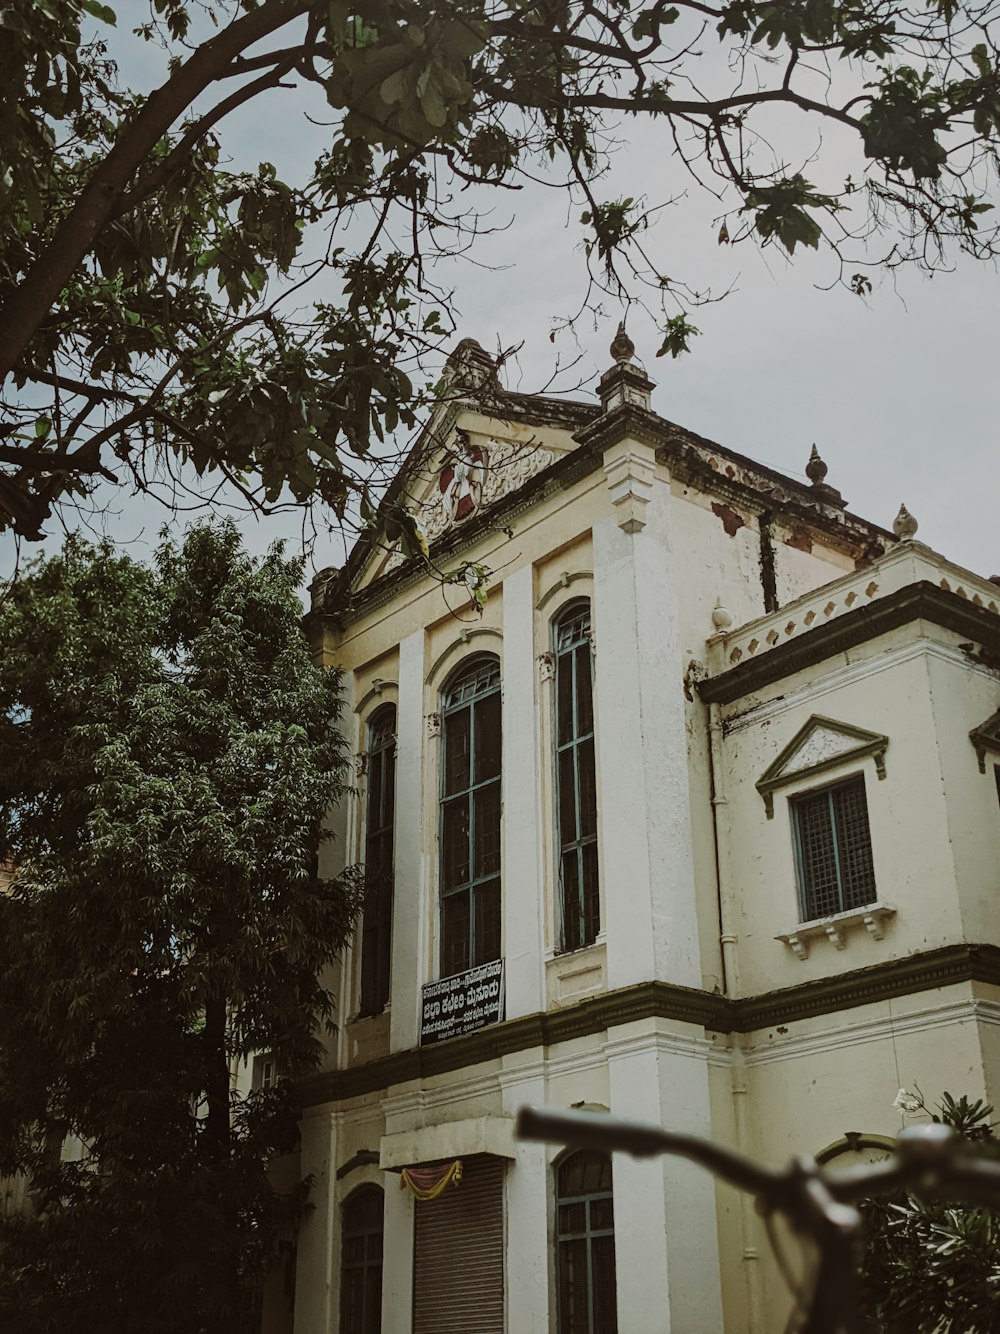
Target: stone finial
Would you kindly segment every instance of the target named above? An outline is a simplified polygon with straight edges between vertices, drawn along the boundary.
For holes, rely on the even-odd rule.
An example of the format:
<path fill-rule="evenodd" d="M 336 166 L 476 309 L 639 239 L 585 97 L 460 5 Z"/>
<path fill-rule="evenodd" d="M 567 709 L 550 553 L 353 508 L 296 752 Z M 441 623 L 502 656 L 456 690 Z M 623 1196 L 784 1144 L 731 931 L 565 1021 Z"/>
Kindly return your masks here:
<path fill-rule="evenodd" d="M 845 508 L 846 504 L 839 490 L 827 483 L 825 479 L 828 472 L 828 466 L 819 454 L 817 447 L 814 442 L 805 470 L 806 474 L 810 481 L 814 494 L 825 503 L 841 508 Z"/>
<path fill-rule="evenodd" d="M 813 442 L 810 455 L 805 470 L 806 475 L 812 484 L 817 486 L 823 482 L 828 472 L 828 466 L 818 453 L 817 446 Z"/>
<path fill-rule="evenodd" d="M 619 363 L 626 363 L 631 361 L 635 354 L 635 345 L 626 333 L 624 320 L 619 325 L 615 336 L 610 346 L 610 352 L 615 361 Z"/>
<path fill-rule="evenodd" d="M 722 632 L 731 627 L 733 620 L 732 614 L 727 608 L 722 605 L 721 598 L 717 598 L 716 603 L 711 615 L 712 622 L 717 632 Z"/>
<path fill-rule="evenodd" d="M 626 405 L 633 405 L 648 411 L 651 407 L 651 395 L 654 385 L 647 375 L 641 363 L 635 360 L 635 345 L 625 332 L 624 321 L 619 326 L 610 348 L 615 363 L 601 377 L 598 390 L 604 412 L 608 413 Z"/>
<path fill-rule="evenodd" d="M 496 376 L 497 362 L 474 338 L 465 338 L 460 341 L 448 357 L 446 365 L 451 374 L 452 382 L 459 390 L 464 389 L 473 392 L 484 389 Z"/>
<path fill-rule="evenodd" d="M 918 529 L 918 522 L 906 508 L 905 504 L 901 504 L 899 511 L 893 522 L 893 530 L 897 538 L 901 540 L 908 540 L 913 538 Z"/>

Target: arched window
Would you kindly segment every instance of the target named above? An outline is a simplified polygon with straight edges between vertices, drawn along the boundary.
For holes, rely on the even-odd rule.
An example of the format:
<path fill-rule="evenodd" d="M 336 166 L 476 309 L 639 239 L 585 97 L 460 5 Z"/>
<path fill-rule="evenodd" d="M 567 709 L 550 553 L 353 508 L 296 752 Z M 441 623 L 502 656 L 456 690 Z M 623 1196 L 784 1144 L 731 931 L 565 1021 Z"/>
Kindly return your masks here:
<path fill-rule="evenodd" d="M 590 603 L 585 599 L 571 602 L 553 622 L 556 663 L 556 774 L 563 948 L 570 950 L 592 943 L 600 930 L 597 828 L 597 816 Z"/>
<path fill-rule="evenodd" d="M 564 1159 L 556 1169 L 557 1285 L 558 1334 L 617 1334 L 615 1254 L 611 1157 L 594 1151 L 579 1151 Z"/>
<path fill-rule="evenodd" d="M 368 725 L 366 754 L 367 790 L 365 836 L 366 897 L 362 916 L 360 1014 L 365 1016 L 380 1013 L 389 999 L 391 936 L 393 893 L 395 757 L 396 753 L 396 707 L 389 704 L 377 709 Z"/>
<path fill-rule="evenodd" d="M 500 834 L 501 798 L 501 718 L 500 665 L 497 657 L 483 655 L 465 662 L 445 687 L 442 698 L 443 755 L 441 801 L 441 974 L 445 978 L 501 957 L 501 857 Z"/>
<path fill-rule="evenodd" d="M 381 1313 L 383 1236 L 383 1191 L 375 1185 L 363 1185 L 351 1193 L 343 1207 L 340 1334 L 381 1334 Z"/>

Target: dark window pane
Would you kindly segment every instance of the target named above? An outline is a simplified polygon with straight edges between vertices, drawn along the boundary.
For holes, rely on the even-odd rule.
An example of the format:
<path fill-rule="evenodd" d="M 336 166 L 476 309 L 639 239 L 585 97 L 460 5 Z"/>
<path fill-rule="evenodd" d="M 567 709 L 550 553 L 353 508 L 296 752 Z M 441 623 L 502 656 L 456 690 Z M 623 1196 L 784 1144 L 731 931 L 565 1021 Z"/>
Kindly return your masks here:
<path fill-rule="evenodd" d="M 380 1012 L 388 1000 L 393 880 L 394 835 L 393 822 L 395 767 L 395 739 L 396 711 L 392 705 L 377 711 L 369 725 L 368 778 L 365 849 L 366 892 L 361 931 L 361 1014 L 368 1015 Z"/>
<path fill-rule="evenodd" d="M 874 876 L 864 780 L 858 778 L 809 796 L 793 799 L 792 810 L 798 848 L 804 915 L 808 918 L 823 917 L 871 903 L 877 898 Z"/>
<path fill-rule="evenodd" d="M 501 795 L 500 783 L 496 781 L 483 788 L 478 789 L 474 794 L 474 878 L 479 879 L 499 872 L 501 851 L 500 838 Z"/>
<path fill-rule="evenodd" d="M 470 966 L 469 953 L 470 919 L 470 891 L 464 890 L 444 897 L 442 905 L 442 975 L 448 977 L 467 970 Z"/>
<path fill-rule="evenodd" d="M 616 1334 L 617 1327 L 615 1258 L 614 1236 L 595 1237 L 591 1244 L 591 1262 L 593 1293 L 592 1297 L 594 1334 Z"/>
<path fill-rule="evenodd" d="M 501 917 L 500 884 L 498 879 L 478 886 L 475 890 L 475 955 L 473 967 L 498 959 L 501 951 Z"/>
<path fill-rule="evenodd" d="M 592 943 L 596 938 L 600 930 L 600 910 L 598 864 L 598 848 L 596 841 L 588 844 L 582 849 L 583 869 L 582 907 L 583 917 L 583 943 Z"/>
<path fill-rule="evenodd" d="M 579 1202 L 560 1205 L 558 1213 L 558 1229 L 561 1234 L 583 1234 L 586 1229 L 586 1205 L 583 1201 Z"/>
<path fill-rule="evenodd" d="M 576 650 L 574 655 L 576 674 L 577 702 L 577 715 L 576 736 L 584 736 L 593 732 L 593 706 L 591 673 L 592 659 L 589 642 Z"/>
<path fill-rule="evenodd" d="M 363 1187 L 349 1198 L 344 1208 L 344 1225 L 342 1259 L 340 1334 L 379 1334 L 381 1323 L 383 1198 L 382 1191 L 374 1187 Z"/>
<path fill-rule="evenodd" d="M 594 742 L 592 738 L 581 742 L 577 748 L 580 792 L 580 836 L 584 838 L 596 836 L 597 830 L 597 811 Z"/>
<path fill-rule="evenodd" d="M 559 1246 L 559 1334 L 590 1334 L 590 1305 L 588 1288 L 587 1241 L 583 1239 L 571 1241 L 560 1241 Z"/>
<path fill-rule="evenodd" d="M 579 852 L 574 848 L 563 854 L 561 865 L 564 943 L 566 949 L 577 949 L 584 943 L 579 878 Z"/>
<path fill-rule="evenodd" d="M 568 748 L 559 752 L 558 761 L 559 812 L 559 836 L 561 848 L 574 844 L 579 836 L 577 821 L 577 801 L 575 767 L 575 748 Z"/>
<path fill-rule="evenodd" d="M 445 746 L 445 769 L 444 790 L 446 795 L 462 791 L 469 787 L 471 774 L 470 761 L 471 711 L 467 708 L 445 716 L 444 724 Z"/>
<path fill-rule="evenodd" d="M 446 803 L 444 807 L 442 842 L 442 887 L 446 891 L 459 885 L 467 884 L 470 880 L 469 847 L 469 813 L 468 796 L 461 795 Z"/>
<path fill-rule="evenodd" d="M 560 746 L 572 740 L 575 735 L 573 697 L 573 667 L 572 654 L 561 654 L 557 660 L 557 741 Z"/>
<path fill-rule="evenodd" d="M 476 702 L 474 723 L 475 747 L 474 781 L 478 784 L 499 775 L 501 770 L 501 693 L 497 690 L 490 695 Z"/>
<path fill-rule="evenodd" d="M 614 1334 L 617 1329 L 613 1225 L 613 1207 L 611 1197 L 611 1162 L 609 1156 L 581 1150 L 563 1161 L 557 1171 L 557 1293 L 558 1329 L 561 1334 Z"/>

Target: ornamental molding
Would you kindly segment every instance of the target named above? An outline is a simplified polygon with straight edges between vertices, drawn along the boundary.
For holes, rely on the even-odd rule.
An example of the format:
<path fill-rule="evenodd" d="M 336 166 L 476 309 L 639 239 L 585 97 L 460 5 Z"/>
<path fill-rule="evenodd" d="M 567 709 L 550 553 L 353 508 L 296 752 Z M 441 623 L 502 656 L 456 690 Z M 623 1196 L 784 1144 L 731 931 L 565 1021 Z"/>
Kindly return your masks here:
<path fill-rule="evenodd" d="M 459 527 L 498 500 L 520 489 L 528 480 L 548 467 L 556 458 L 555 452 L 537 444 L 499 440 L 492 436 L 474 444 L 465 430 L 456 430 L 453 442 L 445 451 L 429 493 L 421 503 L 410 507 L 417 526 L 429 547 L 449 529 Z M 382 569 L 386 573 L 403 563 L 404 557 L 400 549 L 395 548 Z"/>
<path fill-rule="evenodd" d="M 757 782 L 756 787 L 764 801 L 768 820 L 773 818 L 773 792 L 779 788 L 807 776 L 816 775 L 849 761 L 873 757 L 879 780 L 885 779 L 885 752 L 889 743 L 889 737 L 853 725 L 814 714 L 783 749 Z"/>
<path fill-rule="evenodd" d="M 655 451 L 649 446 L 630 441 L 623 446 L 614 446 L 605 452 L 603 469 L 618 525 L 624 532 L 632 534 L 641 530 L 646 524 L 646 508 L 652 498 L 656 464 Z"/>
<path fill-rule="evenodd" d="M 988 719 L 970 732 L 969 737 L 975 749 L 980 773 L 986 773 L 986 752 L 1000 753 L 1000 709 Z"/>

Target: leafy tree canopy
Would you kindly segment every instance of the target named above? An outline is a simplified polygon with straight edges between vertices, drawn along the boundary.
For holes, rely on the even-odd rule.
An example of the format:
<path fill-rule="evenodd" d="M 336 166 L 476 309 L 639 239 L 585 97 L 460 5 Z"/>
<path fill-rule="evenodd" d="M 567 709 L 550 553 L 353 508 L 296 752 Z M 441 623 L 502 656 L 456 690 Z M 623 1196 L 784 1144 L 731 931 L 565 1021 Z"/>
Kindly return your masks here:
<path fill-rule="evenodd" d="M 302 1210 L 303 1188 L 282 1195 L 268 1182 L 267 1162 L 294 1145 L 297 1120 L 288 1082 L 238 1098 L 231 1088 L 231 1071 L 253 1051 L 269 1051 L 289 1073 L 307 1069 L 315 1059 L 333 1001 L 321 978 L 351 929 L 358 896 L 351 876 L 324 880 L 316 871 L 324 814 L 342 792 L 346 758 L 333 723 L 339 704 L 337 674 L 315 668 L 299 624 L 301 564 L 285 561 L 277 547 L 259 564 L 244 556 L 233 528 L 200 526 L 161 548 L 153 568 L 71 538 L 61 556 L 31 566 L 0 606 L 0 845 L 18 869 L 10 894 L 0 894 L 0 1177 L 27 1173 L 34 1209 L 29 1217 L 0 1217 L 0 1326 L 25 1332 L 172 1334 L 249 1329 L 261 1283 Z M 62 1161 L 66 1141 L 83 1146 L 79 1161 Z"/>
<path fill-rule="evenodd" d="M 924 1201 L 903 1192 L 896 1198 L 867 1202 L 863 1207 L 867 1236 L 864 1281 L 867 1328 L 887 1334 L 996 1334 L 1000 1329 L 1000 1220 L 991 1210 Z M 944 1093 L 932 1120 L 951 1126 L 962 1138 L 977 1144 L 981 1156 L 1000 1161 L 1000 1143 L 994 1135 L 990 1119 L 994 1109 L 983 1101 Z M 921 1096 L 907 1095 L 910 1112 L 929 1112 Z"/>
<path fill-rule="evenodd" d="M 776 245 L 789 254 L 825 243 L 839 255 L 842 281 L 862 295 L 871 289 L 871 266 L 942 263 L 952 245 L 990 257 L 998 244 L 989 195 L 997 165 L 1000 83 L 993 0 L 440 0 L 153 0 L 137 35 L 166 45 L 170 72 L 156 90 L 122 88 L 101 36 L 117 18 L 104 0 L 8 0 L 0 11 L 0 129 L 6 149 L 0 185 L 0 370 L 5 410 L 0 449 L 0 526 L 34 539 L 60 504 L 80 499 L 102 478 L 146 485 L 153 465 L 185 463 L 262 505 L 319 498 L 336 517 L 359 512 L 386 436 L 413 425 L 428 387 L 421 367 L 451 324 L 449 299 L 432 288 L 430 259 L 476 245 L 475 202 L 539 174 L 573 192 L 591 282 L 617 293 L 643 288 L 659 314 L 663 354 L 685 351 L 695 330 L 688 315 L 699 297 L 646 248 L 648 220 L 665 199 L 608 197 L 602 179 L 609 119 L 625 134 L 642 119 L 655 124 L 665 164 L 718 194 L 720 242 Z M 256 97 L 290 97 L 277 89 L 314 86 L 328 104 L 329 142 L 306 182 L 288 185 L 267 162 L 247 173 L 230 170 L 223 149 L 228 117 Z M 323 272 L 328 299 L 308 301 L 302 284 Z M 802 124 L 816 128 L 804 159 L 797 135 Z"/>

